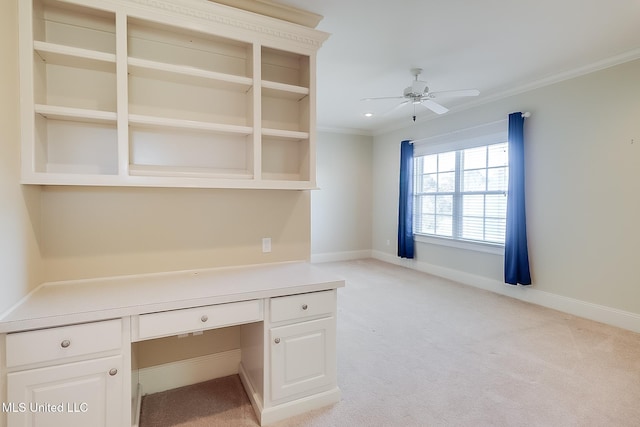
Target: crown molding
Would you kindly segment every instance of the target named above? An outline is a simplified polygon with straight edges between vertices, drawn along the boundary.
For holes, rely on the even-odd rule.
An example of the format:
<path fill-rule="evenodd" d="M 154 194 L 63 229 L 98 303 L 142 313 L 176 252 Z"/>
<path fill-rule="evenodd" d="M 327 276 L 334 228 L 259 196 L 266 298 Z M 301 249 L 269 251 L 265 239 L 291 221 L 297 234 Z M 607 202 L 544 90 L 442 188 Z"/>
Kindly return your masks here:
<path fill-rule="evenodd" d="M 342 134 L 356 135 L 363 136 L 368 136 L 370 137 L 374 135 L 370 130 L 355 128 L 344 128 L 328 127 L 324 127 L 319 125 L 317 128 L 317 132 L 327 133 Z"/>
<path fill-rule="evenodd" d="M 640 49 L 636 49 L 579 67 L 573 69 L 558 73 L 504 90 L 499 91 L 482 98 L 464 103 L 450 109 L 449 113 L 456 113 L 513 96 L 582 76 L 629 62 L 640 59 Z M 438 119 L 441 116 L 429 116 L 420 118 L 413 125 L 389 124 L 372 130 L 373 137 L 388 133 L 412 127 L 416 125 Z"/>
<path fill-rule="evenodd" d="M 237 8 L 293 23 L 307 27 L 316 28 L 319 22 L 323 19 L 322 15 L 317 14 L 290 6 L 280 4 L 267 0 L 209 0 L 209 1 L 223 4 L 228 6 Z"/>
<path fill-rule="evenodd" d="M 130 5 L 134 4 L 143 10 L 153 10 L 180 16 L 193 20 L 194 18 L 218 25 L 224 30 L 238 34 L 245 34 L 249 32 L 259 33 L 261 37 L 271 37 L 280 41 L 284 40 L 296 45 L 317 50 L 329 36 L 329 34 L 315 29 L 267 16 L 208 0 L 120 0 Z"/>

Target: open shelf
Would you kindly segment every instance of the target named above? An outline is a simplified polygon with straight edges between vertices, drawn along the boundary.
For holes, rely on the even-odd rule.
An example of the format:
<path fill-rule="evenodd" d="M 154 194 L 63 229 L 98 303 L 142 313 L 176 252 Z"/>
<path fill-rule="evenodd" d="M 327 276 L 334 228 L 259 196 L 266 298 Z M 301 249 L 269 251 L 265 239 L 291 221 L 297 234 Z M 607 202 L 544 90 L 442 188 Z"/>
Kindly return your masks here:
<path fill-rule="evenodd" d="M 262 81 L 269 82 L 278 83 L 290 86 L 308 88 L 310 87 L 310 56 L 267 47 L 262 46 Z"/>
<path fill-rule="evenodd" d="M 42 42 L 84 50 L 115 54 L 116 48 L 115 12 L 78 5 L 63 1 L 51 0 L 33 0 L 33 36 L 34 42 Z"/>
<path fill-rule="evenodd" d="M 181 187 L 304 189 L 315 188 L 315 109 L 315 52 L 327 35 L 319 31 L 269 19 L 207 1 L 193 1 L 169 10 L 156 2 L 135 2 L 108 0 L 19 0 L 22 115 L 22 181 L 31 184 L 164 186 Z"/>
<path fill-rule="evenodd" d="M 288 96 L 278 96 L 283 93 L 278 92 L 276 97 L 270 90 L 266 94 L 263 90 L 262 103 L 262 127 L 273 132 L 277 130 L 285 131 L 302 132 L 308 133 L 310 131 L 309 126 L 309 97 L 307 96 L 299 100 Z"/>
<path fill-rule="evenodd" d="M 24 133 L 30 136 L 27 153 L 31 154 L 32 175 L 59 176 L 66 180 L 70 177 L 93 176 L 114 176 L 118 174 L 117 104 L 115 12 L 92 8 L 55 0 L 26 0 L 34 10 L 31 15 L 32 37 L 27 43 L 21 43 L 25 60 L 30 60 L 33 98 L 23 101 L 32 103 L 33 117 L 24 117 L 25 122 L 33 127 Z"/>
<path fill-rule="evenodd" d="M 193 121 L 215 125 L 250 126 L 253 122 L 252 114 L 253 90 L 253 79 L 247 76 L 246 67 L 248 46 L 231 43 L 234 52 L 241 57 L 235 56 L 236 66 L 229 67 L 219 64 L 220 60 L 218 50 L 229 47 L 217 37 L 210 41 L 196 36 L 190 32 L 179 33 L 159 25 L 144 26 L 139 20 L 129 25 L 133 32 L 129 37 L 130 55 L 128 59 L 129 81 L 129 112 L 136 115 L 160 117 L 171 120 Z M 222 47 L 217 45 L 211 46 L 213 42 L 222 43 Z M 150 31 L 157 30 L 157 34 Z"/>
<path fill-rule="evenodd" d="M 84 120 L 70 120 L 68 115 L 51 115 L 47 118 L 37 115 L 35 119 L 36 127 L 35 156 L 35 172 L 92 175 L 118 175 L 117 133 L 115 121 L 109 119 L 105 120 L 92 118 Z"/>
<path fill-rule="evenodd" d="M 246 132 L 222 132 L 218 130 L 172 126 L 151 126 L 144 123 L 139 125 L 130 124 L 129 138 L 130 146 L 130 162 L 129 171 L 130 175 L 146 176 L 183 177 L 190 176 L 245 179 L 253 177 L 253 157 L 252 132 Z"/>
<path fill-rule="evenodd" d="M 299 140 L 291 138 L 262 137 L 262 179 L 267 180 L 290 181 L 310 181 L 309 166 L 310 147 L 308 139 Z"/>
<path fill-rule="evenodd" d="M 252 49 L 252 44 L 174 26 L 166 25 L 155 22 L 131 18 L 128 27 L 128 54 L 131 59 L 148 61 L 152 63 L 169 64 L 180 68 L 184 70 L 189 68 L 219 75 L 221 80 L 227 79 L 223 75 L 244 77 L 251 78 L 253 74 Z"/>

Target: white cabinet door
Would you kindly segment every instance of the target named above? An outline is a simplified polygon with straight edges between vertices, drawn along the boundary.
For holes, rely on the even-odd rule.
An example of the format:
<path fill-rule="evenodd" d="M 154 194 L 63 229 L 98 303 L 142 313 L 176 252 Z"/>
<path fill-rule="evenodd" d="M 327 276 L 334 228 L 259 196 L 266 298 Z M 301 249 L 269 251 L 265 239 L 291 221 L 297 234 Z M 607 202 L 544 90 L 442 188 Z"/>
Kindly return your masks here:
<path fill-rule="evenodd" d="M 121 427 L 123 416 L 122 393 L 123 389 L 122 356 L 109 357 L 37 369 L 28 370 L 7 374 L 8 398 L 12 406 L 8 414 L 8 425 L 14 427 Z"/>
<path fill-rule="evenodd" d="M 318 388 L 335 384 L 336 380 L 336 326 L 334 316 L 321 319 L 274 328 L 270 330 L 271 348 L 271 400 L 276 401 L 287 397 L 295 398 L 316 392 Z"/>

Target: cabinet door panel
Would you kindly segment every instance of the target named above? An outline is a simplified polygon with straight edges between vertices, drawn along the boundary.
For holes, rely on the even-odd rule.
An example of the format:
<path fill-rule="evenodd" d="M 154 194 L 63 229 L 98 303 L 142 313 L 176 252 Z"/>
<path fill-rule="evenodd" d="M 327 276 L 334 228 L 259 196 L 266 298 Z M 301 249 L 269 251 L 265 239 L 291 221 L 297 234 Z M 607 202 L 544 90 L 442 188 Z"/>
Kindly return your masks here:
<path fill-rule="evenodd" d="M 13 409 L 8 415 L 8 425 L 19 427 L 87 427 L 113 427 L 121 425 L 122 415 L 122 397 L 123 383 L 121 355 L 104 358 L 7 374 L 7 378 L 9 402 L 13 404 Z"/>
<path fill-rule="evenodd" d="M 336 382 L 335 335 L 335 318 L 331 317 L 271 329 L 271 360 L 272 364 L 271 381 L 271 394 L 272 400 L 279 400 L 287 397 L 302 396 L 320 387 L 331 385 Z"/>

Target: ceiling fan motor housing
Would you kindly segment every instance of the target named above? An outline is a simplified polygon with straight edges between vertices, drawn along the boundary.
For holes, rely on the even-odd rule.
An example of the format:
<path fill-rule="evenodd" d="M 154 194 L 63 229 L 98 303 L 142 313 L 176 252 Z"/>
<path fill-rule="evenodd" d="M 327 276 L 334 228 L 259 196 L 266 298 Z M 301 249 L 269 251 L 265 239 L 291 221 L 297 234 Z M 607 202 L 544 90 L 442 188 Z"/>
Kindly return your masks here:
<path fill-rule="evenodd" d="M 428 94 L 429 89 L 426 82 L 417 80 L 413 82 L 412 81 L 412 85 L 404 89 L 404 97 L 409 98 L 418 98 Z"/>

